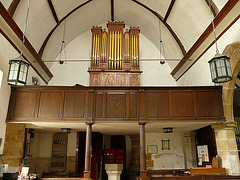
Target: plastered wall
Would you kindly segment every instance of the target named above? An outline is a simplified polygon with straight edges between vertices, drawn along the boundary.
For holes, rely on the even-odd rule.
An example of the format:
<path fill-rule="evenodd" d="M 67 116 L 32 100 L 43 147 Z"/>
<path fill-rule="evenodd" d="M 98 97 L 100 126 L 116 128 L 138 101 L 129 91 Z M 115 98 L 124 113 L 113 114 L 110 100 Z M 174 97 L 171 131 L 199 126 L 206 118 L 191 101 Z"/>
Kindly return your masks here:
<path fill-rule="evenodd" d="M 216 52 L 216 48 L 215 43 L 190 69 L 178 80 L 177 84 L 180 85 L 200 85 L 209 86 L 213 85 L 211 78 L 210 70 L 208 62 L 210 60 L 215 56 Z M 219 53 L 222 53 L 226 46 L 234 42 L 240 41 L 240 35 L 239 31 L 240 27 L 240 19 L 238 19 L 238 21 L 234 23 L 231 27 L 222 37 L 218 39 L 217 43 L 219 51 Z"/>
<path fill-rule="evenodd" d="M 8 72 L 9 66 L 9 60 L 18 56 L 18 54 L 15 50 L 4 37 L 0 34 L 0 69 L 2 72 L 2 80 L 0 88 L 0 138 L 2 138 L 2 142 L 0 146 L 0 156 L 3 152 L 3 149 L 5 141 L 6 126 L 6 122 L 5 124 L 7 114 L 9 99 L 11 89 L 9 85 L 7 83 Z"/>
<path fill-rule="evenodd" d="M 181 133 L 146 133 L 146 148 L 147 158 L 146 156 L 147 169 L 153 169 L 157 170 L 162 169 L 184 169 L 185 167 L 184 152 L 183 147 L 184 149 L 184 135 Z M 170 150 L 162 150 L 162 139 L 165 140 L 170 140 Z M 155 154 L 149 154 L 148 151 L 148 146 L 150 145 L 156 145 L 157 147 L 157 153 Z"/>
<path fill-rule="evenodd" d="M 49 81 L 48 85 L 67 86 L 72 86 L 76 84 L 80 84 L 85 86 L 89 85 L 90 76 L 87 71 L 90 66 L 91 53 L 91 49 L 92 35 L 90 30 L 87 31 L 71 41 L 65 48 L 66 52 L 66 60 L 72 60 L 63 64 L 59 64 L 59 55 L 56 59 L 56 62 L 46 62 L 50 59 L 43 59 L 53 75 L 53 78 Z M 141 70 L 143 71 L 140 77 L 141 79 L 141 86 L 159 86 L 163 85 L 167 86 L 176 85 L 175 81 L 170 74 L 172 69 L 177 62 L 178 61 L 170 61 L 162 65 L 159 62 L 160 54 L 158 48 L 151 42 L 142 34 L 140 34 L 140 62 Z M 32 85 L 32 76 L 36 77 L 37 76 L 41 85 L 46 85 L 37 75 L 32 69 L 30 69 L 28 81 L 28 84 Z M 63 52 L 60 60 L 65 60 Z M 106 28 L 106 22 L 100 25 Z M 51 58 L 50 61 L 54 61 Z M 60 53 L 60 46 L 59 51 Z"/>

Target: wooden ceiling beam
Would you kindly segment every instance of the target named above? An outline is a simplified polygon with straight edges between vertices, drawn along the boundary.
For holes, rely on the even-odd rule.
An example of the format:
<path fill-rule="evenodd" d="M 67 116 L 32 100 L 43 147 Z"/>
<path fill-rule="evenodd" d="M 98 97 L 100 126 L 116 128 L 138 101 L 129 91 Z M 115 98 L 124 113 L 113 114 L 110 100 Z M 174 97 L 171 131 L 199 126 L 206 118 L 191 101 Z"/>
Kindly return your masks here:
<path fill-rule="evenodd" d="M 214 0 L 205 0 L 206 3 L 209 7 L 209 9 L 210 7 L 213 14 L 215 18 L 219 12 L 219 10 L 216 5 L 213 1 Z"/>
<path fill-rule="evenodd" d="M 146 9 L 156 16 L 167 28 L 170 32 L 172 36 L 173 36 L 176 41 L 182 52 L 183 56 L 186 54 L 186 51 L 182 43 L 179 38 L 178 38 L 176 34 L 170 26 L 166 21 L 164 21 L 163 17 L 155 11 L 150 8 L 147 6 L 136 0 L 131 0 L 134 2 Z"/>
<path fill-rule="evenodd" d="M 114 21 L 114 0 L 110 0 L 111 2 L 111 21 Z"/>
<path fill-rule="evenodd" d="M 14 14 L 18 5 L 20 2 L 20 0 L 13 0 L 9 8 L 8 7 L 8 12 L 11 17 L 13 17 Z"/>
<path fill-rule="evenodd" d="M 55 27 L 51 30 L 45 39 L 38 53 L 41 58 L 43 54 L 43 53 L 48 41 L 53 33 L 62 22 L 73 13 L 80 8 L 91 2 L 93 0 L 89 0 L 85 2 L 80 5 L 71 11 L 59 21 Z"/>
<path fill-rule="evenodd" d="M 48 0 L 48 3 L 51 10 L 53 16 L 57 24 L 59 23 L 59 20 L 56 13 L 55 9 L 53 5 L 52 0 Z"/>
<path fill-rule="evenodd" d="M 213 30 L 212 23 L 210 23 L 208 27 L 206 29 L 187 53 L 172 71 L 171 74 L 176 80 L 177 82 L 202 56 L 206 53 L 206 52 L 215 42 L 214 38 L 212 34 Z M 215 29 L 218 29 L 218 26 L 220 26 L 216 39 L 218 40 L 239 18 L 240 20 L 240 15 L 236 10 L 238 8 L 240 7 L 240 3 L 239 0 L 229 0 L 215 18 L 214 21 Z M 228 23 L 225 19 L 224 23 L 224 26 L 222 22 L 224 20 L 226 16 L 230 17 L 231 18 Z M 190 59 L 192 59 L 191 63 L 185 63 Z M 235 9 L 232 11 L 233 7 Z"/>
<path fill-rule="evenodd" d="M 175 0 L 172 0 L 167 11 L 166 16 L 165 14 L 164 21 L 166 22 L 168 17 L 169 17 L 170 14 L 175 2 Z"/>
<path fill-rule="evenodd" d="M 5 8 L 1 2 L 0 3 L 0 32 L 9 42 L 19 53 L 22 50 L 23 56 L 31 65 L 31 66 L 46 83 L 54 76 L 52 74 L 42 60 L 26 37 L 25 36 L 25 40 L 24 44 L 22 43 L 23 41 L 23 33 Z M 23 47 L 22 49 L 22 44 L 23 46 L 24 48 Z"/>

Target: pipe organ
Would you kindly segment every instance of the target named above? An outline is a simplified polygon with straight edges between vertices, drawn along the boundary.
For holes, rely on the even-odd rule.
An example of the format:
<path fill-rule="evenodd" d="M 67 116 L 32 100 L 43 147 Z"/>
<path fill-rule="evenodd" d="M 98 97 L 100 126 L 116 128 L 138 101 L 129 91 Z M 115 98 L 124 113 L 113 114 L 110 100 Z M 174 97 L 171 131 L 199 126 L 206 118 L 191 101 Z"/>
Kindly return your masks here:
<path fill-rule="evenodd" d="M 127 28 L 124 33 L 125 24 L 122 22 L 115 21 L 113 22 L 108 22 L 107 24 L 108 30 L 101 28 L 103 27 L 93 26 L 91 30 L 92 32 L 92 40 L 91 61 L 91 65 L 89 69 L 90 77 L 90 86 L 140 86 L 140 75 L 141 73 L 139 64 L 139 33 L 140 31 L 138 27 L 132 27 L 128 30 Z"/>

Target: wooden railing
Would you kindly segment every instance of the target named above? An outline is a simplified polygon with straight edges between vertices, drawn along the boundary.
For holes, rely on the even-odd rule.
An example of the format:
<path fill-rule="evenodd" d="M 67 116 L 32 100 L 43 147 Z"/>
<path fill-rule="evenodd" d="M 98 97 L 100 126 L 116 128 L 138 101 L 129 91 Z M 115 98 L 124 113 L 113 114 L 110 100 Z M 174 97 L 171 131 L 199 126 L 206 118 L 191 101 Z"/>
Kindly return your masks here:
<path fill-rule="evenodd" d="M 87 122 L 91 121 L 106 122 L 120 121 L 143 122 L 168 120 L 183 121 L 220 121 L 224 120 L 221 93 L 221 87 L 217 86 L 209 87 L 66 87 L 32 86 L 19 87 L 12 88 L 8 117 L 7 120 L 13 122 L 50 121 L 71 121 L 75 122 L 78 121 Z"/>

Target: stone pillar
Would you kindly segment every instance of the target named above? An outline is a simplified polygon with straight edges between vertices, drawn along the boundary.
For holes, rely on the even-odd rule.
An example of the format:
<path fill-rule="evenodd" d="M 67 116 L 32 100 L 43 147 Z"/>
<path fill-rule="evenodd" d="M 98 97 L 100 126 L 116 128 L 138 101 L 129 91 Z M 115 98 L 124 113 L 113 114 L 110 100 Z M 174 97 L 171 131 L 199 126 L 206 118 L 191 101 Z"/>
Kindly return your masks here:
<path fill-rule="evenodd" d="M 123 168 L 123 164 L 105 164 L 105 168 L 108 175 L 108 180 L 120 180 L 120 176 L 122 172 Z"/>
<path fill-rule="evenodd" d="M 146 168 L 146 150 L 145 135 L 145 123 L 139 123 L 140 127 L 140 179 L 143 180 L 149 179 L 148 178 L 147 176 L 148 176 Z"/>
<path fill-rule="evenodd" d="M 92 133 L 92 123 L 86 123 L 87 127 L 86 128 L 86 143 L 85 158 L 85 163 L 84 178 L 90 179 L 91 177 L 91 172 L 90 165 L 91 161 L 90 163 L 91 157 L 91 149 Z"/>
<path fill-rule="evenodd" d="M 217 147 L 217 151 L 221 164 L 220 162 L 220 167 L 222 167 L 226 168 L 228 176 L 229 175 L 240 175 L 240 166 L 238 152 L 235 135 L 234 128 L 236 127 L 236 123 L 235 122 L 231 122 L 227 121 L 229 122 L 224 122 L 213 124 L 212 127 L 214 129 L 215 133 L 216 143 Z"/>
<path fill-rule="evenodd" d="M 196 140 L 195 135 L 196 137 L 196 132 L 192 132 L 188 133 L 185 133 L 184 135 L 185 151 L 185 168 L 188 169 L 192 168 L 197 167 L 197 163 L 196 148 Z"/>
<path fill-rule="evenodd" d="M 136 180 L 137 174 L 138 170 L 139 172 L 140 156 L 140 139 L 139 135 L 130 135 L 131 141 L 131 162 L 129 166 L 129 180 Z"/>
<path fill-rule="evenodd" d="M 17 171 L 21 170 L 22 164 L 23 158 L 22 160 L 23 154 L 24 144 L 25 132 L 25 128 L 24 124 L 17 123 L 19 124 L 11 123 L 7 123 L 6 133 L 4 149 L 2 157 L 2 163 L 4 164 L 8 164 L 8 171 L 11 172 L 19 172 Z"/>

